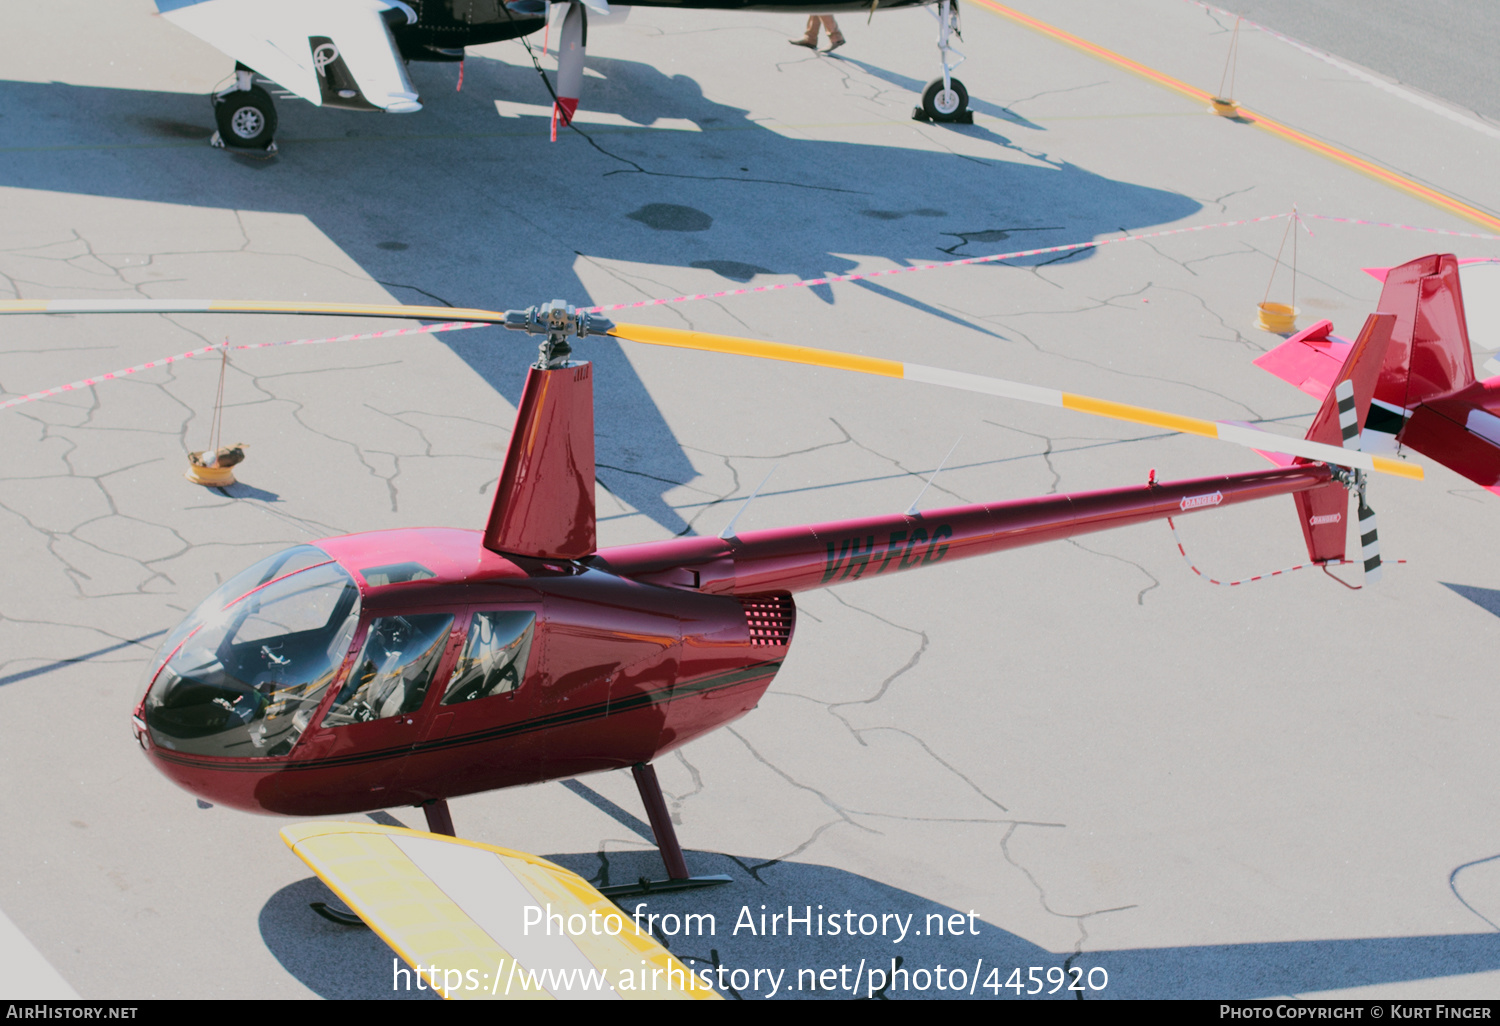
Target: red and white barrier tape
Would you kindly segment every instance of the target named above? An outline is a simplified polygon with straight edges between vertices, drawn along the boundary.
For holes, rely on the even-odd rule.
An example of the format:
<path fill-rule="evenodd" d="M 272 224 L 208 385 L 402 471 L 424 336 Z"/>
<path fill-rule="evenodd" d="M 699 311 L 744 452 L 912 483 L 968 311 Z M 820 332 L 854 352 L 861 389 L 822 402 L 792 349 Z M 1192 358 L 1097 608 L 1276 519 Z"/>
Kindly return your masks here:
<path fill-rule="evenodd" d="M 586 312 L 600 313 L 793 288 L 870 278 L 915 271 L 1000 261 L 1034 255 L 1092 248 L 1113 243 L 1132 241 L 1275 220 L 1291 216 L 1291 212 L 1214 224 L 1193 226 L 1143 234 L 922 265 L 901 267 L 872 272 L 835 276 L 748 288 L 584 308 Z M 223 349 L 223 346 L 206 346 L 189 352 L 152 361 L 142 365 L 30 394 L 0 403 L 2 410 L 40 399 L 96 385 L 100 383 Z M 320 339 L 274 342 L 232 346 L 231 349 L 253 349 L 277 346 L 371 339 L 405 334 L 453 330 L 488 326 L 482 323 L 454 322 L 442 324 Z"/>
<path fill-rule="evenodd" d="M 1169 516 L 1166 520 L 1180 553 L 1193 573 L 1211 584 L 1231 587 L 1262 580 L 1312 567 L 1319 567 L 1327 571 L 1329 566 L 1358 565 L 1357 561 L 1349 560 L 1330 561 L 1326 563 L 1310 562 L 1242 579 L 1227 582 L 1214 579 L 1205 574 L 1195 565 L 1187 554 L 1175 527 L 1174 519 Z M 1381 565 L 1399 565 L 1408 562 L 1404 560 L 1384 560 Z M 1357 590 L 1363 586 L 1350 585 L 1335 577 L 1333 578 L 1351 589 Z"/>
<path fill-rule="evenodd" d="M 1292 212 L 1098 240 L 927 264 L 903 266 L 876 271 L 839 275 L 752 287 L 590 307 L 585 310 L 591 313 L 603 313 L 797 288 L 868 279 L 905 273 L 995 262 L 1032 256 L 1072 251 L 1214 229 L 1232 227 L 1293 217 L 1311 234 L 1311 228 L 1304 222 L 1308 219 L 1398 229 L 1458 237 L 1500 241 L 1500 235 L 1438 229 L 1317 214 Z"/>
<path fill-rule="evenodd" d="M 1027 250 L 867 272 L 838 275 L 752 287 L 582 308 L 582 312 L 603 313 L 844 282 L 915 272 L 996 262 L 1032 256 L 1075 251 L 1121 243 L 1272 221 L 1293 216 L 1306 227 L 1305 219 L 1389 228 L 1451 236 L 1500 241 L 1500 235 L 1447 230 L 1291 211 L 1284 213 Z M 225 346 L 206 346 L 199 349 L 1 402 L 0 410 L 79 389 L 212 352 L 224 350 Z M 325 338 L 236 345 L 227 348 L 239 350 L 372 339 L 418 333 L 427 333 L 489 326 L 478 322 L 451 322 L 439 324 Z"/>
<path fill-rule="evenodd" d="M 919 265 L 910 265 L 876 271 L 838 275 L 747 288 L 735 289 L 585 308 L 585 312 L 602 313 L 781 290 L 868 279 L 912 272 L 988 263 L 1033 256 L 1095 248 L 1117 243 L 1129 242 L 1276 220 L 1293 216 L 1292 212 L 1111 238 Z"/>
<path fill-rule="evenodd" d="M 1402 224 L 1316 214 L 1299 214 L 1302 219 L 1315 219 L 1332 222 L 1397 229 L 1439 235 L 1500 241 L 1500 235 L 1485 233 L 1478 233 L 1422 227 Z"/>
<path fill-rule="evenodd" d="M 105 381 L 114 380 L 148 370 L 162 367 L 198 356 L 216 352 L 259 349 L 292 345 L 307 345 L 382 338 L 420 333 L 429 333 L 491 326 L 485 323 L 471 322 L 449 322 L 370 333 L 348 334 L 334 337 L 229 345 L 211 345 L 128 368 L 18 397 L 0 403 L 1 410 L 52 396 L 95 386 Z"/>

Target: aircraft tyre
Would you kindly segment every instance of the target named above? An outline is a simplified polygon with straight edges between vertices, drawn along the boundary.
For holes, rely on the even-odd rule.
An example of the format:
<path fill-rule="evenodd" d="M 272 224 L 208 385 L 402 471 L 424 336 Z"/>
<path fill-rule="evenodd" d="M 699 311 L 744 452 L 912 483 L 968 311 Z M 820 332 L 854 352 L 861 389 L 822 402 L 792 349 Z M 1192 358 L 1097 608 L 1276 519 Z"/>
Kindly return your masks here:
<path fill-rule="evenodd" d="M 972 115 L 968 110 L 968 95 L 965 87 L 958 79 L 950 77 L 951 89 L 944 89 L 944 82 L 942 78 L 936 78 L 927 85 L 922 94 L 921 103 L 921 111 L 927 120 L 946 122 L 972 123 Z"/>
<path fill-rule="evenodd" d="M 277 125 L 277 118 L 273 100 L 267 92 L 257 85 L 248 90 L 235 90 L 214 97 L 215 117 L 220 136 L 227 146 L 243 149 L 268 149 L 272 143 Z"/>

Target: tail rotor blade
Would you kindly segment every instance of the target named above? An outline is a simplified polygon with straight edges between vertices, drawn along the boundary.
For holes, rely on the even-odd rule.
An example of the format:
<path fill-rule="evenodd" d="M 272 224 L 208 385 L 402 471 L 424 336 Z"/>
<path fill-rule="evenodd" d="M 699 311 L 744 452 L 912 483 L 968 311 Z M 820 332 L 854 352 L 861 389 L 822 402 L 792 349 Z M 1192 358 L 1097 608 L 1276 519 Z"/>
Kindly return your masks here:
<path fill-rule="evenodd" d="M 1381 562 L 1375 513 L 1366 502 L 1364 481 L 1362 476 L 1357 494 L 1359 531 L 1364 584 L 1373 585 L 1381 580 Z M 1353 382 L 1346 378 L 1337 384 L 1335 391 L 1343 447 L 1352 450 L 1361 451 L 1361 427 L 1357 411 Z"/>
<path fill-rule="evenodd" d="M 1363 563 L 1364 583 L 1370 585 L 1378 583 L 1381 578 L 1381 562 L 1375 513 L 1366 503 L 1361 495 L 1358 508 L 1359 530 L 1361 542 L 1361 556 Z"/>
<path fill-rule="evenodd" d="M 1335 390 L 1342 442 L 1344 449 L 1361 450 L 1359 418 L 1356 405 L 1353 381 L 1346 378 L 1338 383 Z"/>
<path fill-rule="evenodd" d="M 1232 422 L 1211 421 L 983 375 L 797 345 L 636 324 L 614 324 L 603 318 L 590 322 L 586 313 L 577 334 L 606 334 L 638 343 L 739 355 L 917 381 L 1086 413 L 1111 419 L 1219 439 L 1262 451 L 1276 452 L 1332 465 L 1422 480 L 1425 473 L 1420 465 L 1364 452 L 1359 448 L 1357 415 L 1351 423 L 1342 391 L 1339 395 L 1343 447 L 1267 433 Z M 432 320 L 461 320 L 505 325 L 535 333 L 553 330 L 533 322 L 534 311 L 492 311 L 467 308 L 301 302 L 130 299 L 126 300 L 0 300 L 0 315 L 74 313 L 230 313 L 336 315 Z M 577 11 L 576 71 L 581 85 L 583 44 L 587 36 L 582 4 L 572 3 L 564 26 Z"/>

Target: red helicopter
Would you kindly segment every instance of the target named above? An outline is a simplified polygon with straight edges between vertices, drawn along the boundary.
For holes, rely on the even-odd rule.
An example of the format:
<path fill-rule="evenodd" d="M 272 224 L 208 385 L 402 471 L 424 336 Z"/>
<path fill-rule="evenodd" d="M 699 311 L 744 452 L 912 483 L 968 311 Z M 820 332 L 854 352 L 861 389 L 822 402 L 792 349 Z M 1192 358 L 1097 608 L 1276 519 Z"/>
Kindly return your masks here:
<path fill-rule="evenodd" d="M 1459 274 L 1461 261 L 1449 254 L 1427 256 L 1390 269 L 1369 269 L 1384 284 L 1378 308 L 1397 316 L 1392 345 L 1381 370 L 1361 444 L 1367 451 L 1394 452 L 1405 446 L 1433 459 L 1487 489 L 1500 495 L 1500 378 L 1476 379 Z M 1350 343 L 1331 334 L 1333 325 L 1325 320 L 1313 325 L 1257 359 L 1254 363 L 1322 401 L 1349 351 Z"/>
<path fill-rule="evenodd" d="M 525 385 L 490 516 L 482 530 L 415 528 L 347 535 L 286 549 L 226 581 L 169 634 L 148 666 L 146 691 L 133 713 L 134 734 L 150 760 L 176 784 L 210 802 L 258 812 L 312 817 L 420 805 L 432 833 L 455 834 L 446 800 L 477 792 L 631 766 L 669 877 L 640 887 L 663 891 L 725 880 L 690 877 L 652 766 L 654 759 L 753 710 L 783 663 L 796 628 L 795 592 L 1277 495 L 1292 495 L 1311 560 L 1325 565 L 1344 560 L 1350 492 L 1358 495 L 1366 581 L 1377 578 L 1381 559 L 1365 492 L 1370 471 L 1421 479 L 1420 466 L 1359 451 L 1359 435 L 1389 353 L 1424 351 L 1433 344 L 1393 313 L 1373 313 L 1343 359 L 1304 440 L 971 374 L 798 346 L 605 321 L 557 302 L 525 311 L 181 301 L 118 303 L 20 300 L 0 304 L 0 312 L 292 312 L 491 322 L 544 337 Z M 1210 436 L 1286 455 L 1271 469 L 1123 488 L 884 515 L 813 525 L 695 537 L 601 549 L 596 546 L 592 367 L 572 360 L 571 341 L 601 334 L 641 342 L 782 360 L 944 385 Z"/>

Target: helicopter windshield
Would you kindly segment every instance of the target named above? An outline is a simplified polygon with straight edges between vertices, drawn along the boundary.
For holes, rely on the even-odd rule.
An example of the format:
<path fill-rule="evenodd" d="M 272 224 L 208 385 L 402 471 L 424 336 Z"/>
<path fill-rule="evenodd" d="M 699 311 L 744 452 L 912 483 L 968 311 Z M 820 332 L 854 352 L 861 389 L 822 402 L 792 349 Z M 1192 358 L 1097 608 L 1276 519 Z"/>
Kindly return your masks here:
<path fill-rule="evenodd" d="M 223 585 L 170 634 L 162 649 L 169 656 L 146 695 L 145 716 L 153 741 L 164 749 L 220 757 L 273 757 L 285 755 L 306 728 L 351 643 L 359 616 L 359 591 L 350 575 L 315 547 L 299 546 L 260 562 Z"/>

